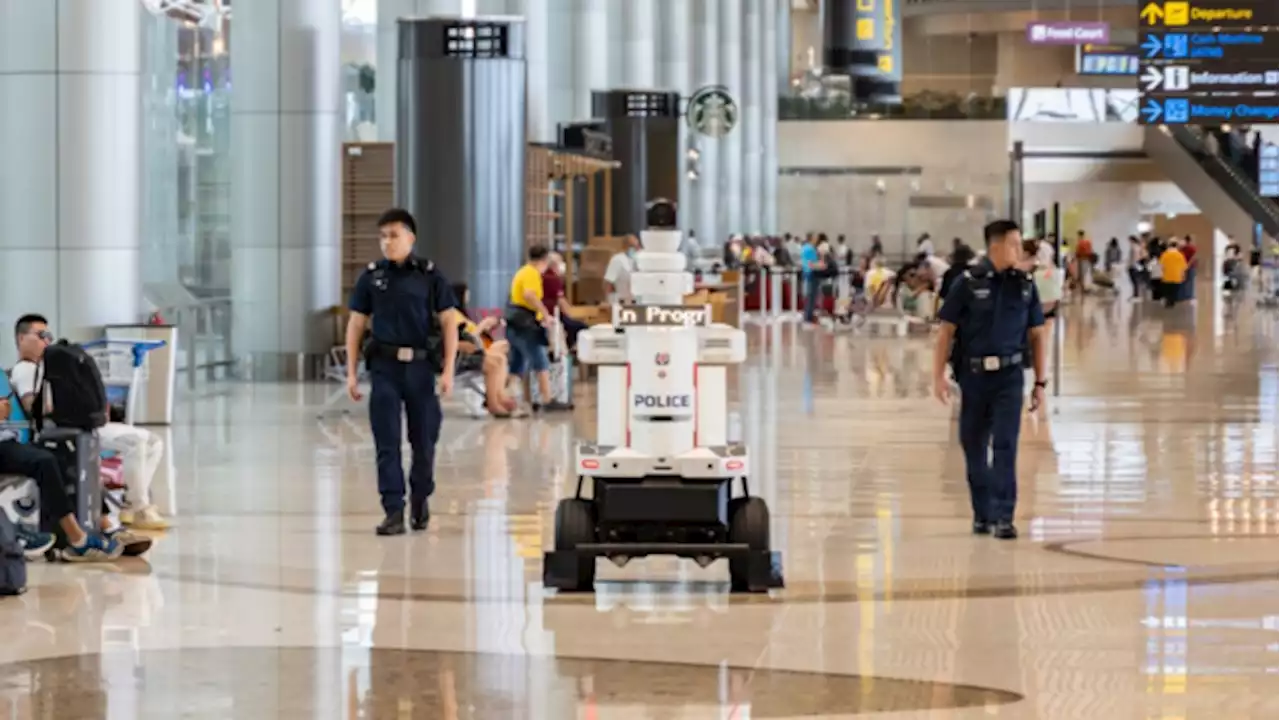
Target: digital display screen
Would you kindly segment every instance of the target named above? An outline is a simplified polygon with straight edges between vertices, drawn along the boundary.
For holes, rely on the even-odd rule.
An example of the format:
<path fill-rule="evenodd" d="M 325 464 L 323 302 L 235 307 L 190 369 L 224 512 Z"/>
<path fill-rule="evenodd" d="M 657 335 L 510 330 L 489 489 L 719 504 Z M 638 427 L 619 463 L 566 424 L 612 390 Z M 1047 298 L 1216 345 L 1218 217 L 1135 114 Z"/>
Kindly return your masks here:
<path fill-rule="evenodd" d="M 1138 52 L 1136 48 L 1114 45 L 1104 45 L 1086 44 L 1077 47 L 1076 70 L 1078 75 L 1099 76 L 1130 76 L 1138 74 Z"/>

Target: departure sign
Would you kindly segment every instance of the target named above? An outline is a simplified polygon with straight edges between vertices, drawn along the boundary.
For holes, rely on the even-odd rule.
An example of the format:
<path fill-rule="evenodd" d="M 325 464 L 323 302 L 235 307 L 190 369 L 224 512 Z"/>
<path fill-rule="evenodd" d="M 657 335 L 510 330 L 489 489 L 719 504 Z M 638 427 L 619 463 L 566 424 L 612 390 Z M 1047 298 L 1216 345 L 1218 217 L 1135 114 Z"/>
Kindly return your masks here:
<path fill-rule="evenodd" d="M 1166 27 L 1170 28 L 1199 26 L 1223 28 L 1236 28 L 1275 25 L 1280 12 L 1277 3 L 1266 0 L 1168 0 L 1164 2 L 1140 2 L 1139 18 L 1141 27 Z"/>
<path fill-rule="evenodd" d="M 1280 4 L 1273 0 L 1171 0 L 1163 2 L 1139 2 L 1139 12 L 1139 115 L 1144 124 L 1218 124 L 1226 122 L 1275 122 L 1280 80 L 1276 23 Z"/>

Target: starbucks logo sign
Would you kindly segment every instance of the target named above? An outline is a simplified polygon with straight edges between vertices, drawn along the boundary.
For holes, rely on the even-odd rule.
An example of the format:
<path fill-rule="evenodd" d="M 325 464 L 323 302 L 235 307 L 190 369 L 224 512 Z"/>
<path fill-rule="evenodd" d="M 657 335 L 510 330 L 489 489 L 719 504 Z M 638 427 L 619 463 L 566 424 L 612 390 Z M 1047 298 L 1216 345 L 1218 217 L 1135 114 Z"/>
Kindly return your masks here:
<path fill-rule="evenodd" d="M 686 119 L 691 130 L 710 137 L 721 137 L 729 133 L 738 123 L 739 109 L 735 101 L 726 88 L 718 85 L 701 87 L 690 98 L 686 112 Z"/>

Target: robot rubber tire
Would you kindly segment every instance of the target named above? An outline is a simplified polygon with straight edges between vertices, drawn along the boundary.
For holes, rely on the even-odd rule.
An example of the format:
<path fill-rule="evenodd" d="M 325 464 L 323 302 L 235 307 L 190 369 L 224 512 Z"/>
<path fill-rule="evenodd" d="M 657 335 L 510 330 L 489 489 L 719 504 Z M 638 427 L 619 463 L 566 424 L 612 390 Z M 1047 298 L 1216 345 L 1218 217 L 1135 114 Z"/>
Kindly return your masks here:
<path fill-rule="evenodd" d="M 770 552 L 770 515 L 766 502 L 758 497 L 750 496 L 730 500 L 729 542 L 746 544 L 750 550 L 749 555 L 729 558 L 730 587 L 732 592 L 766 592 L 773 587 L 781 587 L 783 583 L 780 565 L 776 553 Z"/>
<path fill-rule="evenodd" d="M 589 592 L 593 590 L 596 566 L 595 555 L 577 553 L 578 545 L 596 542 L 596 519 L 594 506 L 589 500 L 578 498 L 561 499 L 555 512 L 554 535 L 554 552 L 546 554 L 544 558 L 544 585 L 563 591 L 576 592 Z"/>

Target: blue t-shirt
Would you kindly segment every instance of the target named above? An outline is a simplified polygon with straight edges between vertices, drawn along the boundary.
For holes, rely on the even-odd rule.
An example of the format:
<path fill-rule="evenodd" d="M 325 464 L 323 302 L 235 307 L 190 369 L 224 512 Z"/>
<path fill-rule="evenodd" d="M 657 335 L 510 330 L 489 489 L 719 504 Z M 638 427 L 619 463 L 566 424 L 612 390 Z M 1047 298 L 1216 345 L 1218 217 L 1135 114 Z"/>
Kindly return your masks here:
<path fill-rule="evenodd" d="M 811 244 L 806 244 L 802 246 L 800 254 L 800 260 L 803 274 L 807 276 L 811 274 L 813 265 L 817 263 L 819 259 L 817 248 Z"/>

